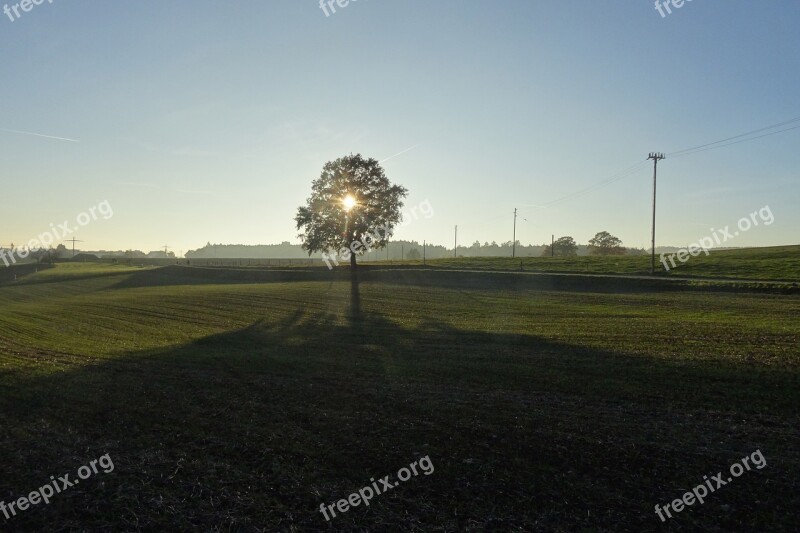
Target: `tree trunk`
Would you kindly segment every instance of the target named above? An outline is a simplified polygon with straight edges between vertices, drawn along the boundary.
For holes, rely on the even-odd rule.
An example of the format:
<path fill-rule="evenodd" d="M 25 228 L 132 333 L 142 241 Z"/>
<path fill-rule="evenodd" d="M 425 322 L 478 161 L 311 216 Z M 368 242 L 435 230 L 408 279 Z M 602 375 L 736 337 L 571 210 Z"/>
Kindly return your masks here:
<path fill-rule="evenodd" d="M 360 319 L 361 313 L 359 284 L 358 279 L 356 258 L 356 254 L 351 254 L 350 274 L 351 282 L 351 296 L 350 317 L 354 324 Z"/>

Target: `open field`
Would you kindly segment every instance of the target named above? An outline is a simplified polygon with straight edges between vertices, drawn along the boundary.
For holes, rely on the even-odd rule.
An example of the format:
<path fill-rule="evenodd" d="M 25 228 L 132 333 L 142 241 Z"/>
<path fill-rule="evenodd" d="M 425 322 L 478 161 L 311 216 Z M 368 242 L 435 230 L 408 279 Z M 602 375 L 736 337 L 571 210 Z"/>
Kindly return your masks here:
<path fill-rule="evenodd" d="M 712 250 L 707 257 L 704 252 L 682 264 L 676 260 L 676 267 L 666 271 L 658 255 L 656 259 L 656 272 L 660 275 L 676 277 L 692 277 L 726 279 L 788 281 L 795 282 L 800 281 L 800 246 L 774 247 L 722 250 Z M 524 271 L 643 275 L 650 274 L 650 255 L 644 256 L 627 256 L 543 257 L 457 258 L 433 260 L 426 262 L 433 266 L 447 268 L 467 268 L 493 270 L 520 270 L 520 262 Z"/>
<path fill-rule="evenodd" d="M 327 529 L 426 530 L 798 530 L 799 441 L 800 296 L 651 290 L 635 285 L 627 291 L 513 289 L 491 276 L 437 287 L 421 286 L 413 276 L 360 283 L 361 315 L 350 314 L 350 284 L 338 281 L 252 282 L 235 271 L 223 277 L 203 269 L 141 269 L 89 264 L 63 265 L 0 288 L 0 448 L 0 501 L 8 502 L 108 452 L 116 470 L 93 477 L 4 523 L 1 530 L 322 530 Z M 747 472 L 663 525 L 653 511 L 758 449 L 768 466 Z M 332 503 L 426 455 L 436 471 L 415 477 L 326 523 L 318 506 Z M 772 279 L 796 279 L 774 266 Z"/>
<path fill-rule="evenodd" d="M 676 260 L 676 267 L 666 271 L 657 255 L 656 274 L 662 277 L 762 281 L 800 283 L 800 246 L 781 246 L 775 247 L 711 250 L 707 257 L 704 252 L 682 264 Z M 642 276 L 650 273 L 650 255 L 644 256 L 624 256 L 538 257 L 469 257 L 430 259 L 425 262 L 425 266 L 433 268 L 467 270 L 528 272 Z M 321 260 L 235 259 L 191 259 L 192 266 L 239 268 L 254 268 L 307 269 L 313 266 L 327 269 Z M 423 266 L 423 260 L 363 261 L 361 265 L 378 268 L 418 268 Z M 131 263 L 161 266 L 175 262 L 161 259 L 151 260 L 132 260 Z M 346 261 L 342 261 L 342 268 L 347 268 Z M 182 264 L 186 264 L 186 260 L 178 260 Z"/>

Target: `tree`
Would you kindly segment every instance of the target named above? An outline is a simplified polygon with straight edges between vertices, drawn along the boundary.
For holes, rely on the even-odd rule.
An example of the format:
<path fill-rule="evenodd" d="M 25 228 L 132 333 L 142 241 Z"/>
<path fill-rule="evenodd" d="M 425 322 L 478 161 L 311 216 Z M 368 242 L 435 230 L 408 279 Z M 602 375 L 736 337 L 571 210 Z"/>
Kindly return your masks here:
<path fill-rule="evenodd" d="M 421 254 L 417 248 L 412 248 L 408 253 L 407 258 L 410 260 L 418 260 L 422 258 Z"/>
<path fill-rule="evenodd" d="M 573 238 L 569 236 L 559 237 L 553 244 L 552 249 L 550 245 L 545 246 L 542 256 L 550 256 L 552 255 L 561 257 L 570 256 L 577 256 L 577 245 Z M 554 250 L 554 253 L 551 251 Z"/>
<path fill-rule="evenodd" d="M 40 249 L 30 250 L 29 257 L 39 263 L 44 263 L 47 253 L 47 249 L 43 248 L 38 248 Z"/>
<path fill-rule="evenodd" d="M 601 255 L 605 256 L 612 255 L 625 255 L 626 250 L 622 245 L 622 241 L 618 238 L 605 231 L 603 231 L 596 234 L 589 242 L 589 253 L 593 255 Z"/>
<path fill-rule="evenodd" d="M 648 251 L 642 248 L 627 248 L 627 253 L 628 255 L 637 256 L 649 255 Z"/>
<path fill-rule="evenodd" d="M 41 258 L 39 263 L 44 263 L 52 265 L 59 256 L 59 250 L 49 247 Z"/>
<path fill-rule="evenodd" d="M 385 247 L 395 225 L 402 220 L 402 200 L 407 196 L 407 188 L 391 184 L 377 160 L 352 154 L 325 164 L 319 178 L 312 182 L 312 193 L 305 206 L 299 207 L 295 220 L 303 248 L 310 254 L 316 252 L 333 253 L 345 260 L 349 258 L 352 271 L 356 270 L 356 257 L 374 249 L 381 249 Z"/>

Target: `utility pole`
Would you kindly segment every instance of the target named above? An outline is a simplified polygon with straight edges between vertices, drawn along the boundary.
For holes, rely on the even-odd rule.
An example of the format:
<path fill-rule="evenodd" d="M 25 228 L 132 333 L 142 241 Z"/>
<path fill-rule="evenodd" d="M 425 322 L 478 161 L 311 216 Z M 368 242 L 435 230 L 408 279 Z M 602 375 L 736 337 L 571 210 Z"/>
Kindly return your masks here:
<path fill-rule="evenodd" d="M 404 259 L 404 244 L 401 244 L 401 263 Z"/>
<path fill-rule="evenodd" d="M 551 257 L 554 257 L 554 234 L 551 234 Z"/>
<path fill-rule="evenodd" d="M 454 258 L 457 258 L 457 230 L 458 226 L 456 224 L 455 228 L 454 247 Z"/>
<path fill-rule="evenodd" d="M 656 215 L 656 194 L 657 164 L 659 160 L 665 159 L 665 155 L 662 153 L 649 153 L 648 160 L 652 159 L 654 162 L 653 187 L 653 206 L 652 223 L 651 246 L 651 275 L 654 275 L 655 271 L 655 237 Z"/>
<path fill-rule="evenodd" d="M 426 263 L 426 240 L 424 240 L 423 245 L 423 264 L 425 267 Z"/>
<path fill-rule="evenodd" d="M 514 211 L 514 227 L 513 231 L 512 252 L 512 258 L 516 257 L 515 256 L 516 234 L 516 226 L 517 212 L 517 208 L 515 208 Z"/>
<path fill-rule="evenodd" d="M 78 242 L 84 242 L 80 240 L 78 240 L 73 237 L 71 240 L 67 240 L 66 242 L 72 242 L 72 258 L 76 257 L 75 256 L 75 243 Z"/>

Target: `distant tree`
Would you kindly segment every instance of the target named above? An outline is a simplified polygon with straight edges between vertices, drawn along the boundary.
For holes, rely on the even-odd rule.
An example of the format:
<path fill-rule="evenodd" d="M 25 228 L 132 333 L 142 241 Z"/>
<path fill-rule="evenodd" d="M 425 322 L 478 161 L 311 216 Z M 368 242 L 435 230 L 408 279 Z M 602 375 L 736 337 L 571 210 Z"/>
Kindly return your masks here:
<path fill-rule="evenodd" d="M 477 257 L 482 255 L 481 246 L 480 242 L 477 240 L 472 243 L 472 244 L 468 249 L 470 255 L 474 257 Z"/>
<path fill-rule="evenodd" d="M 66 249 L 63 245 L 59 245 L 59 248 L 55 249 L 51 246 L 47 248 L 41 248 L 31 252 L 30 257 L 36 261 L 41 264 L 48 264 L 52 265 L 55 261 L 60 255 L 59 249 L 62 248 Z"/>
<path fill-rule="evenodd" d="M 605 256 L 612 255 L 625 255 L 626 250 L 622 245 L 622 241 L 618 238 L 605 231 L 603 231 L 596 234 L 593 238 L 589 240 L 589 253 L 592 255 L 601 255 Z"/>
<path fill-rule="evenodd" d="M 46 262 L 46 258 L 48 249 L 43 248 L 33 249 L 29 252 L 29 257 L 37 262 L 42 263 Z"/>
<path fill-rule="evenodd" d="M 418 260 L 422 258 L 420 251 L 416 248 L 412 248 L 407 255 L 408 259 L 413 260 Z"/>
<path fill-rule="evenodd" d="M 578 247 L 573 238 L 569 236 L 564 236 L 556 240 L 553 244 L 552 249 L 555 251 L 552 253 L 550 245 L 546 245 L 544 251 L 542 252 L 542 256 L 551 256 L 551 254 L 559 257 L 572 256 L 576 256 Z"/>
<path fill-rule="evenodd" d="M 349 256 L 351 269 L 356 272 L 356 256 L 364 254 L 369 249 L 381 249 L 385 247 L 395 225 L 401 221 L 403 200 L 407 194 L 407 188 L 391 184 L 377 160 L 352 154 L 325 164 L 319 178 L 312 182 L 312 193 L 304 206 L 299 207 L 295 219 L 303 249 L 309 252 L 328 252 L 341 253 L 345 261 Z"/>
<path fill-rule="evenodd" d="M 60 252 L 59 248 L 54 249 L 50 246 L 46 251 L 43 257 L 40 261 L 52 265 L 55 261 L 55 260 L 61 256 L 61 252 Z M 59 245 L 59 247 L 63 247 L 63 245 Z"/>
<path fill-rule="evenodd" d="M 637 256 L 648 255 L 649 252 L 647 250 L 640 248 L 627 248 L 627 253 L 628 255 Z"/>

